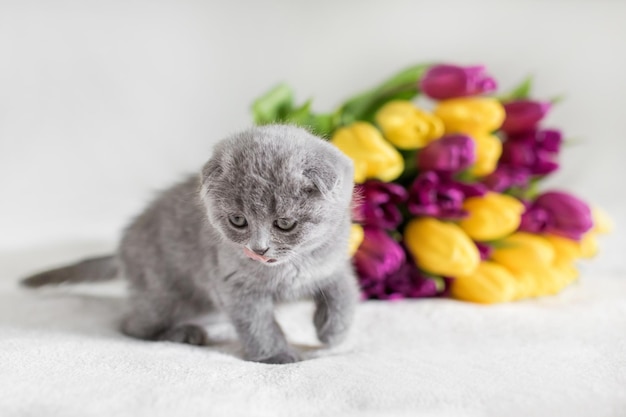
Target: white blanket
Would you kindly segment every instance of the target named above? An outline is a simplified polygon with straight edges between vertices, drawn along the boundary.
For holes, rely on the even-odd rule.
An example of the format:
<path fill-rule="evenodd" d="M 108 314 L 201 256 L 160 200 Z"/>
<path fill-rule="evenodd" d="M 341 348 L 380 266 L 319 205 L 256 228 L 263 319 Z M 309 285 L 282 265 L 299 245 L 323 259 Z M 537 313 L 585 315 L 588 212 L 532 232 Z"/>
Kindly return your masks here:
<path fill-rule="evenodd" d="M 120 336 L 115 325 L 125 304 L 122 282 L 31 291 L 18 288 L 16 279 L 51 257 L 6 255 L 0 258 L 0 417 L 27 416 L 186 416 L 539 416 L 626 416 L 626 278 L 614 276 L 584 276 L 580 282 L 557 297 L 486 307 L 447 300 L 416 300 L 397 302 L 366 302 L 360 305 L 351 337 L 345 345 L 329 350 L 318 348 L 311 322 L 312 308 L 307 302 L 281 308 L 278 317 L 290 339 L 311 359 L 292 365 L 266 365 L 241 361 L 231 327 L 216 319 L 208 328 L 212 337 L 224 341 L 215 347 L 201 348 L 169 343 L 144 342 Z M 64 260 L 78 254 L 67 252 Z"/>

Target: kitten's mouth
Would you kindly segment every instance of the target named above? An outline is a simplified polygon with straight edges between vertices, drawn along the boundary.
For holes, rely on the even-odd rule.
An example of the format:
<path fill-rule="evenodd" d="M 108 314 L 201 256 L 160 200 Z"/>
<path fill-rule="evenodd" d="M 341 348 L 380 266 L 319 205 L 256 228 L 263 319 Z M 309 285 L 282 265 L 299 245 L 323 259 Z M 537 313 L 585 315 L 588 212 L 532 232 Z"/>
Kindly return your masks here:
<path fill-rule="evenodd" d="M 276 262 L 276 259 L 266 257 L 258 254 L 252 251 L 246 247 L 244 247 L 243 250 L 245 255 L 251 259 L 257 261 L 265 263 L 272 263 Z"/>

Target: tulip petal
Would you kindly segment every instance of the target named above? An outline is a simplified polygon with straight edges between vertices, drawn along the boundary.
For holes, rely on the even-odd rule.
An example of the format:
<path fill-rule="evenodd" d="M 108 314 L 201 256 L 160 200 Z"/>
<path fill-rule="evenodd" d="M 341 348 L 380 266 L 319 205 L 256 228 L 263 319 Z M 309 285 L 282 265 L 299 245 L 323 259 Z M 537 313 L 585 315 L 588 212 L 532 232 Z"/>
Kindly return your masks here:
<path fill-rule="evenodd" d="M 414 257 L 417 264 L 420 268 L 435 275 L 452 276 L 471 274 L 480 263 L 480 253 L 472 241 L 463 231 L 460 227 L 452 223 L 445 223 L 432 218 L 419 218 L 411 221 L 406 227 L 404 237 L 407 248 Z"/>
<path fill-rule="evenodd" d="M 474 197 L 467 199 L 462 206 L 468 212 L 468 216 L 459 222 L 460 227 L 474 240 L 483 241 L 496 240 L 508 235 L 517 230 L 521 220 L 521 215 L 524 210 L 524 205 L 518 200 L 512 197 L 500 194 L 490 192 L 481 197 Z"/>

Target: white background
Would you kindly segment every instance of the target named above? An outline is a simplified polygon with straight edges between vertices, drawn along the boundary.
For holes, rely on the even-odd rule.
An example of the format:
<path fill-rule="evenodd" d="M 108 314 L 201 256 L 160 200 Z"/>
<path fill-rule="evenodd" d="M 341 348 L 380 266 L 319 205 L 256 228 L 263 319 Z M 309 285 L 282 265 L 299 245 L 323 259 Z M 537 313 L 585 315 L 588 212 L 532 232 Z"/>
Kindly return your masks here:
<path fill-rule="evenodd" d="M 399 1 L 184 1 L 0 1 L 0 251 L 16 252 L 80 241 L 114 242 L 132 215 L 136 214 L 157 191 L 198 168 L 210 155 L 212 144 L 226 135 L 250 124 L 249 103 L 280 80 L 290 82 L 301 100 L 315 95 L 315 109 L 328 111 L 348 95 L 368 87 L 405 66 L 424 61 L 440 60 L 466 64 L 485 63 L 506 89 L 530 73 L 536 75 L 536 95 L 546 99 L 566 92 L 567 98 L 551 115 L 547 124 L 563 128 L 567 136 L 584 142 L 566 149 L 563 170 L 550 181 L 552 186 L 568 189 L 608 210 L 618 223 L 614 234 L 603 241 L 604 253 L 592 268 L 615 270 L 624 268 L 625 205 L 624 192 L 626 137 L 626 1 L 504 1 Z"/>

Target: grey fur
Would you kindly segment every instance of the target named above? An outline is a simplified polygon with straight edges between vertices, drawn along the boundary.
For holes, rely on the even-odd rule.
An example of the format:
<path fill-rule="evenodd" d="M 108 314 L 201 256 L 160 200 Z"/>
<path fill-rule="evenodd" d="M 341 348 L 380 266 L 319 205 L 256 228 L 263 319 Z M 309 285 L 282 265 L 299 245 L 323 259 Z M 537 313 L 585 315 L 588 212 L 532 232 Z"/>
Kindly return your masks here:
<path fill-rule="evenodd" d="M 113 256 L 101 256 L 103 257 L 92 258 L 84 260 L 76 264 L 58 268 L 33 275 L 21 281 L 22 285 L 33 288 L 39 287 L 45 285 L 67 283 L 74 283 L 88 281 L 105 281 L 114 278 L 118 271 L 118 267 Z"/>
<path fill-rule="evenodd" d="M 203 327 L 189 323 L 195 318 L 215 309 L 224 311 L 235 327 L 247 359 L 267 363 L 289 363 L 300 359 L 299 352 L 289 345 L 274 317 L 274 305 L 279 302 L 313 297 L 316 307 L 313 320 L 319 340 L 328 345 L 343 341 L 350 326 L 358 293 L 355 277 L 347 251 L 351 219 L 350 208 L 353 184 L 353 169 L 351 161 L 333 146 L 302 129 L 291 126 L 273 125 L 249 129 L 220 142 L 199 176 L 194 176 L 162 193 L 126 230 L 118 250 L 117 262 L 130 284 L 131 309 L 122 325 L 123 333 L 143 339 L 175 341 L 201 345 L 209 343 Z M 283 232 L 273 224 L 279 218 L 297 220 L 293 231 Z M 244 253 L 244 246 L 274 260 L 270 263 L 250 259 Z M 249 225 L 240 229 L 228 222 L 231 215 L 245 216 Z"/>

